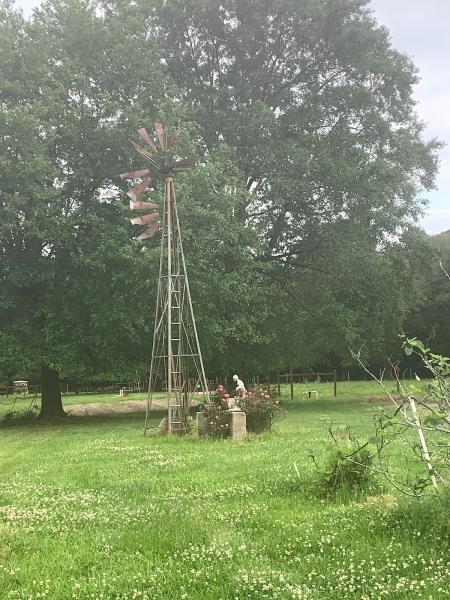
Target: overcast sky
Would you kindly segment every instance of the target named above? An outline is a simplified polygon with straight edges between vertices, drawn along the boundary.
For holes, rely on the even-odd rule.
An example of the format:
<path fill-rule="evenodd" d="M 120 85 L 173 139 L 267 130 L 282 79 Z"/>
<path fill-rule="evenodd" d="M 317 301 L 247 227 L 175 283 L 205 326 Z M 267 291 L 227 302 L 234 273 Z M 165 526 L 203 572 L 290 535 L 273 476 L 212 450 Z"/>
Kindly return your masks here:
<path fill-rule="evenodd" d="M 418 102 L 417 111 L 420 117 L 427 125 L 426 138 L 437 137 L 448 145 L 440 152 L 440 172 L 437 179 L 437 190 L 426 194 L 429 201 L 428 216 L 423 220 L 422 225 L 428 233 L 436 233 L 450 229 L 450 37 L 449 33 L 450 19 L 450 0 L 371 0 L 371 5 L 379 23 L 386 26 L 390 31 L 393 46 L 411 57 L 418 68 L 421 81 L 416 87 L 415 96 Z M 39 0 L 16 0 L 16 4 L 22 7 L 26 14 L 30 14 L 33 7 L 39 4 Z"/>

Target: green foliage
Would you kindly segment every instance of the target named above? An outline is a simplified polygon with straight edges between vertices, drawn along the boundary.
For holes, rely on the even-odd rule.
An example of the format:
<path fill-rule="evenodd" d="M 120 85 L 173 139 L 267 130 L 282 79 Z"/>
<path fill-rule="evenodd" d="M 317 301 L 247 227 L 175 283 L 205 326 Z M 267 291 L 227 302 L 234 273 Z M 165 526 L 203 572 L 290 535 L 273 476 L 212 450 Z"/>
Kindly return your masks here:
<path fill-rule="evenodd" d="M 282 413 L 279 399 L 277 393 L 276 388 L 261 387 L 257 387 L 247 391 L 245 397 L 238 399 L 237 404 L 242 411 L 246 414 L 247 430 L 250 432 L 254 432 L 258 433 L 266 430 L 270 430 L 272 423 L 280 417 Z"/>
<path fill-rule="evenodd" d="M 0 378 L 10 380 L 19 370 L 35 377 L 44 363 L 70 380 L 85 380 L 105 372 L 112 378 L 146 377 L 157 274 L 157 238 L 144 247 L 134 242 L 117 173 L 142 164 L 127 146 L 136 129 L 160 118 L 168 125 L 183 123 L 178 150 L 197 154 L 199 165 L 176 180 L 192 292 L 207 369 L 216 374 L 284 368 L 292 362 L 307 368 L 323 363 L 332 368 L 349 360 L 346 344 L 362 345 L 370 357 L 384 357 L 411 306 L 422 300 L 421 275 L 411 253 L 418 246 L 408 227 L 421 210 L 420 193 L 434 185 L 438 142 L 423 140 L 423 128 L 415 116 L 412 89 L 417 77 L 411 61 L 390 46 L 387 31 L 378 27 L 361 2 L 269 0 L 219 3 L 215 0 L 110 2 L 75 0 L 47 0 L 26 20 L 8 3 L 1 4 L 0 49 L 2 76 L 0 127 Z M 155 181 L 154 197 L 162 194 L 160 182 Z"/>
<path fill-rule="evenodd" d="M 212 151 L 205 154 L 201 165 L 184 175 L 177 178 L 177 192 L 189 280 L 195 304 L 195 313 L 204 357 L 209 369 L 213 372 L 225 375 L 236 370 L 252 371 L 258 368 L 258 359 L 274 337 L 273 331 L 265 332 L 265 323 L 270 314 L 264 278 L 255 271 L 252 250 L 259 245 L 255 233 L 236 217 L 236 213 L 241 202 L 249 196 L 243 182 L 242 175 L 232 162 L 229 149 L 223 145 L 219 145 Z"/>
<path fill-rule="evenodd" d="M 0 399 L 0 423 L 6 423 L 18 420 L 25 420 L 32 421 L 37 417 L 38 395 L 37 393 L 30 395 L 21 393 L 23 394 L 15 394 L 6 398 L 4 397 Z"/>
<path fill-rule="evenodd" d="M 289 1 L 204 2 L 171 0 L 161 10 L 148 10 L 149 21 L 156 29 L 167 72 L 190 102 L 188 111 L 204 147 L 210 149 L 225 142 L 244 178 L 249 194 L 240 201 L 239 214 L 259 234 L 260 244 L 255 250 L 255 270 L 267 281 L 266 301 L 276 307 L 264 329 L 275 333 L 269 352 L 258 348 L 261 361 L 287 365 L 295 355 L 305 368 L 328 360 L 332 366 L 349 357 L 342 339 L 358 347 L 364 342 L 368 355 L 384 356 L 410 307 L 419 301 L 418 285 L 409 285 L 417 279 L 417 261 L 410 260 L 416 243 L 406 232 L 411 217 L 422 209 L 416 193 L 431 186 L 436 168 L 437 141 L 422 142 L 422 127 L 413 116 L 411 91 L 417 77 L 410 61 L 390 47 L 386 31 L 378 28 L 360 3 Z M 406 231 L 399 243 L 393 241 L 400 231 Z M 403 282 L 410 288 L 408 296 L 403 293 Z"/>
<path fill-rule="evenodd" d="M 448 485 L 448 475 L 450 463 L 450 448 L 449 444 L 450 424 L 450 387 L 448 377 L 450 373 L 450 359 L 432 352 L 420 339 L 403 337 L 403 350 L 408 357 L 414 356 L 419 359 L 431 378 L 424 385 L 416 374 L 416 383 L 407 383 L 397 380 L 397 395 L 389 390 L 383 380 L 373 376 L 391 403 L 391 408 L 379 406 L 373 416 L 375 432 L 361 448 L 365 448 L 369 444 L 376 447 L 377 471 L 385 476 L 388 482 L 401 492 L 414 497 L 420 496 L 432 485 L 435 492 L 442 486 Z M 386 449 L 396 442 L 400 442 L 411 462 L 416 464 L 416 469 L 407 468 L 400 476 L 392 474 L 392 466 L 386 456 Z M 354 356 L 363 365 L 358 356 Z"/>
<path fill-rule="evenodd" d="M 365 492 L 374 487 L 374 477 L 371 471 L 373 464 L 374 454 L 366 447 L 362 447 L 352 444 L 348 444 L 343 446 L 335 445 L 330 449 L 329 454 L 323 466 L 319 468 L 316 484 L 316 488 L 319 494 L 329 498 L 346 497 L 351 497 Z M 314 455 L 310 455 L 314 460 Z"/>
<path fill-rule="evenodd" d="M 15 45 L 15 56 L 7 57 L 11 62 L 23 64 L 23 72 L 6 70 L 10 77 L 5 83 L 8 93 L 2 96 L 2 144 L 0 152 L 4 173 L 0 195 L 1 280 L 0 303 L 0 369 L 11 379 L 20 368 L 34 374 L 43 363 L 57 368 L 61 375 L 75 379 L 86 378 L 96 371 L 111 369 L 119 376 L 138 365 L 145 372 L 146 358 L 140 358 L 139 338 L 144 338 L 150 326 L 150 318 L 144 318 L 148 303 L 143 300 L 148 293 L 148 261 L 136 245 L 130 244 L 122 203 L 112 188 L 110 178 L 120 166 L 120 157 L 126 142 L 127 130 L 116 117 L 123 111 L 111 96 L 120 94 L 120 79 L 113 76 L 124 65 L 112 60 L 112 54 L 105 51 L 109 32 L 92 5 L 76 2 L 60 2 L 42 7 L 31 22 L 22 22 L 12 10 L 6 12 L 5 28 L 15 28 L 19 43 Z M 152 96 L 145 92 L 146 104 Z M 105 80 L 106 70 L 113 79 Z"/>
<path fill-rule="evenodd" d="M 450 272 L 450 231 L 427 237 L 428 251 L 430 255 L 428 262 L 429 266 L 425 271 L 422 285 L 423 293 L 423 301 L 411 311 L 404 328 L 410 337 L 414 336 L 432 346 L 434 351 L 439 354 L 448 354 L 450 342 L 450 328 L 449 321 L 446 317 L 450 310 L 450 283 L 445 271 Z M 413 356 L 407 363 L 415 369 L 421 369 L 421 364 L 417 357 Z"/>
<path fill-rule="evenodd" d="M 407 355 L 414 355 L 418 357 L 432 378 L 422 390 L 404 390 L 405 399 L 413 398 L 419 408 L 419 417 L 422 427 L 427 435 L 430 454 L 432 458 L 432 472 L 429 471 L 424 486 L 432 484 L 431 475 L 437 476 L 441 482 L 448 481 L 448 477 L 450 465 L 450 449 L 449 445 L 450 427 L 450 358 L 434 353 L 420 340 L 416 338 L 404 338 L 403 349 Z M 409 427 L 417 426 L 414 418 L 409 418 L 405 411 L 401 411 L 402 420 Z M 419 446 L 418 456 L 423 459 L 423 450 Z"/>
<path fill-rule="evenodd" d="M 218 390 L 210 395 L 210 402 L 203 405 L 203 412 L 204 412 L 207 425 L 206 433 L 211 437 L 221 439 L 229 436 L 229 418 L 227 397 L 229 396 L 224 390 L 223 386 L 219 386 Z"/>

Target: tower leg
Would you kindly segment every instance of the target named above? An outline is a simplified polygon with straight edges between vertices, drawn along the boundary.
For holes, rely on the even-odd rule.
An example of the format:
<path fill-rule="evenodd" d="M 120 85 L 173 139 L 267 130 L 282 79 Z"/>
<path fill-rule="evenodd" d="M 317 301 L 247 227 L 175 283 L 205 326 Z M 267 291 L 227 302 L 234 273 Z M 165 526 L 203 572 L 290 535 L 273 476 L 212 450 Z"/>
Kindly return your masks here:
<path fill-rule="evenodd" d="M 167 410 L 168 434 L 186 432 L 189 403 L 195 392 L 195 388 L 189 393 L 189 379 L 192 375 L 200 382 L 206 400 L 209 401 L 209 394 L 189 287 L 174 188 L 173 179 L 170 175 L 166 180 L 162 238 L 161 243 L 159 275 L 152 354 L 150 370 L 147 405 L 144 434 L 149 429 L 148 423 L 157 376 L 166 381 L 167 391 Z M 164 365 L 164 372 L 160 371 Z"/>

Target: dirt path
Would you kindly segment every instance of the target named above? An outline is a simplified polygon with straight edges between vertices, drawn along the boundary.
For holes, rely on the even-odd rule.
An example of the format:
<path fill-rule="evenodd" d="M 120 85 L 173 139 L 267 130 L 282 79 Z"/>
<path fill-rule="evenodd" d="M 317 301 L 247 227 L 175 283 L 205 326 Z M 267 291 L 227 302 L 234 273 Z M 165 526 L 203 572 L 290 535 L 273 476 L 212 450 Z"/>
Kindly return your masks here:
<path fill-rule="evenodd" d="M 100 415 L 104 415 L 116 413 L 122 413 L 145 412 L 146 408 L 146 399 L 140 400 L 126 400 L 115 403 L 108 403 L 100 402 L 94 403 L 69 405 L 65 408 L 65 412 L 69 415 L 78 416 L 91 415 L 89 416 Z M 167 405 L 167 400 L 163 399 L 153 399 L 152 408 L 158 410 L 164 410 Z"/>

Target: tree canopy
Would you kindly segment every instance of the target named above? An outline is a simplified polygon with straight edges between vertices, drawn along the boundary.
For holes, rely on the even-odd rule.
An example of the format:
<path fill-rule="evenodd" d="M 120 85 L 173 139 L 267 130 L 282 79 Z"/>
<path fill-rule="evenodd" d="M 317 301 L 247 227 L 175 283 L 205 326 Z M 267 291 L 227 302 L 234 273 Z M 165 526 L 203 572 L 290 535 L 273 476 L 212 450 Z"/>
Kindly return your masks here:
<path fill-rule="evenodd" d="M 0 3 L 1 116 L 0 120 L 0 380 L 32 375 L 44 365 L 75 382 L 89 377 L 120 378 L 145 375 L 149 358 L 159 240 L 143 246 L 134 240 L 118 173 L 135 164 L 127 141 L 139 127 L 157 120 L 182 126 L 181 147 L 198 155 L 198 166 L 177 179 L 183 233 L 196 313 L 208 371 L 220 375 L 236 369 L 254 372 L 297 366 L 347 365 L 349 344 L 364 344 L 372 361 L 390 351 L 409 314 L 424 302 L 425 276 L 433 259 L 426 239 L 414 231 L 414 222 L 424 208 L 424 193 L 434 185 L 439 142 L 425 139 L 411 94 L 418 75 L 410 60 L 391 46 L 388 32 L 376 23 L 365 0 L 165 0 L 108 1 L 48 0 L 26 20 L 7 0 Z M 153 198 L 162 193 L 156 181 Z"/>

